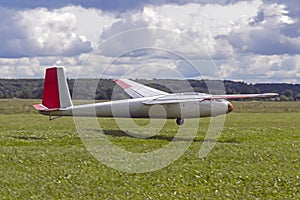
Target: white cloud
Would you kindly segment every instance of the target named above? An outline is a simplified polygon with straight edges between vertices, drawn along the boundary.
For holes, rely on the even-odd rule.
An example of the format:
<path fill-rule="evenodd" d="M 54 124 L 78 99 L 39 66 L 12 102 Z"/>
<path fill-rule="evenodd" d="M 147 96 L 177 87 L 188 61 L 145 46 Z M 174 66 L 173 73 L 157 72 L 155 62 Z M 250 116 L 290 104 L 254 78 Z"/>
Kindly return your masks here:
<path fill-rule="evenodd" d="M 91 51 L 90 42 L 82 40 L 80 36 L 75 33 L 76 29 L 76 16 L 72 13 L 68 12 L 64 12 L 61 10 L 56 10 L 50 11 L 44 8 L 37 8 L 39 9 L 20 11 L 9 11 L 0 14 L 2 18 L 6 19 L 5 23 L 6 23 L 5 29 L 0 32 L 0 35 L 4 42 L 0 48 L 0 57 L 24 57 L 47 56 L 73 56 L 85 52 Z M 12 35 L 7 33 L 15 33 Z"/>
<path fill-rule="evenodd" d="M 230 32 L 227 36 L 228 40 L 238 52 L 251 53 L 266 55 L 289 54 L 300 54 L 300 37 L 290 37 L 286 36 L 283 32 L 287 25 L 293 24 L 295 20 L 288 16 L 288 12 L 285 7 L 287 6 L 271 3 L 269 4 L 263 4 L 259 9 L 258 15 L 252 19 L 248 25 L 243 28 L 239 29 L 235 29 Z"/>
<path fill-rule="evenodd" d="M 67 68 L 72 67 L 73 70 L 69 70 L 68 76 L 76 77 L 76 71 L 84 60 L 86 55 L 81 53 L 92 51 L 91 44 L 95 45 L 99 42 L 103 27 L 108 26 L 114 19 L 112 14 L 108 14 L 95 9 L 85 9 L 81 7 L 68 6 L 63 8 L 52 10 L 48 10 L 44 8 L 39 8 L 31 10 L 5 10 L 0 8 L 0 17 L 6 20 L 0 20 L 0 35 L 4 42 L 0 47 L 0 77 L 43 77 L 45 67 L 55 65 L 63 65 Z"/>
<path fill-rule="evenodd" d="M 243 80 L 249 82 L 290 82 L 295 83 L 299 82 L 300 76 L 300 69 L 299 65 L 300 61 L 300 55 L 291 56 L 289 55 L 242 55 L 231 58 L 220 65 L 220 68 L 223 79 L 224 78 L 236 80 Z"/>
<path fill-rule="evenodd" d="M 22 78 L 43 77 L 45 68 L 54 65 L 62 65 L 66 67 L 67 71 L 67 77 L 76 77 L 77 71 L 80 68 L 83 58 L 77 57 L 59 57 L 53 56 L 55 57 L 36 57 L 28 58 L 30 57 L 18 58 L 0 58 L 0 77 L 11 78 Z"/>
<path fill-rule="evenodd" d="M 33 77 L 37 75 L 43 74 L 43 70 L 39 65 L 39 60 L 36 58 L 27 58 L 9 59 L 1 58 L 0 61 L 0 77 L 11 78 L 23 77 L 24 78 L 29 77 Z"/>
<path fill-rule="evenodd" d="M 87 9 L 77 6 L 67 6 L 69 7 L 64 7 L 60 9 L 59 8 L 60 12 L 65 13 L 72 13 L 76 18 L 75 24 L 75 28 L 74 32 L 85 40 L 91 42 L 93 47 L 95 46 L 99 43 L 101 34 L 102 34 L 104 28 L 111 26 L 111 24 L 115 21 L 115 17 L 113 14 L 104 12 L 100 10 L 92 8 Z"/>
<path fill-rule="evenodd" d="M 199 46 L 204 52 L 212 57 L 226 57 L 233 52 L 231 45 L 223 38 L 217 37 L 220 35 L 227 34 L 236 29 L 241 30 L 241 27 L 245 27 L 249 26 L 250 19 L 256 16 L 258 9 L 262 3 L 260 0 L 245 2 L 241 2 L 224 6 L 208 4 L 204 5 L 192 3 L 183 5 L 178 5 L 170 4 L 159 6 L 145 6 L 143 10 L 141 11 L 126 13 L 122 14 L 121 19 L 117 21 L 110 27 L 106 28 L 102 35 L 103 41 L 113 35 L 118 34 L 133 29 L 145 27 L 153 27 L 167 30 L 171 30 L 168 34 L 165 34 L 163 38 L 157 38 L 156 34 L 145 35 L 143 36 L 135 34 L 128 36 L 126 40 L 122 40 L 122 46 L 119 42 L 116 49 L 119 49 L 125 46 L 134 46 L 138 43 L 149 43 L 154 44 L 156 43 L 160 48 L 171 49 L 181 46 L 181 51 L 193 51 L 199 53 Z M 193 41 L 199 45 L 198 48 L 191 49 L 189 44 L 185 50 L 185 40 L 182 40 L 183 37 L 178 37 L 176 34 L 180 33 L 190 37 Z M 169 34 L 173 30 L 175 34 Z M 115 50 L 110 52 L 116 53 Z"/>
<path fill-rule="evenodd" d="M 240 30 L 244 27 L 248 27 L 252 18 L 256 16 L 262 2 L 258 0 L 249 2 L 240 2 L 236 4 L 223 6 L 217 5 L 202 5 L 193 3 L 182 5 L 176 5 L 172 4 L 159 6 L 145 6 L 143 10 L 134 13 L 130 12 L 122 14 L 122 18 L 114 22 L 111 27 L 107 27 L 102 34 L 102 40 L 108 43 L 102 50 L 103 54 L 107 56 L 119 56 L 126 52 L 141 48 L 153 47 L 159 49 L 164 49 L 180 55 L 194 63 L 203 76 L 201 77 L 219 78 L 216 68 L 209 58 L 226 59 L 234 56 L 234 49 L 225 37 L 219 37 L 219 35 L 227 34 L 236 29 Z M 177 70 L 189 78 L 199 76 L 195 69 L 189 68 L 181 62 L 175 62 L 177 65 Z M 172 63 L 172 56 L 156 56 L 158 62 L 164 63 L 163 59 L 167 59 L 168 63 Z M 152 65 L 151 71 L 156 71 L 159 65 Z M 140 29 L 144 27 L 154 27 L 157 29 Z M 113 38 L 109 37 L 113 35 L 118 35 Z M 136 56 L 136 54 L 130 55 L 127 56 Z M 132 31 L 134 29 L 138 30 Z"/>
<path fill-rule="evenodd" d="M 188 66 L 180 56 L 190 60 L 202 74 L 202 78 L 218 78 L 218 73 L 214 64 L 210 60 L 210 56 L 218 66 L 222 77 L 228 79 L 243 79 L 250 82 L 282 81 L 299 82 L 300 49 L 299 24 L 299 16 L 295 9 L 285 5 L 284 0 L 277 3 L 262 0 L 246 1 L 220 1 L 216 0 L 217 4 L 204 0 L 202 4 L 188 1 L 173 3 L 160 3 L 149 5 L 144 5 L 142 10 L 130 10 L 118 14 L 105 12 L 95 8 L 83 8 L 79 6 L 68 6 L 52 10 L 41 8 L 18 11 L 1 9 L 0 16 L 4 20 L 0 20 L 0 36 L 5 39 L 3 44 L 0 48 L 0 70 L 0 76 L 22 76 L 41 77 L 45 66 L 56 64 L 65 65 L 68 70 L 68 75 L 74 77 L 81 64 L 84 77 L 93 77 L 100 71 L 110 66 L 106 71 L 108 76 L 120 76 L 127 75 L 139 77 L 165 77 L 176 76 L 176 72 L 188 78 L 198 76 L 193 68 Z M 96 49 L 90 53 L 102 53 L 93 59 L 87 55 L 92 47 Z M 4 60 L 9 57 L 23 57 L 27 58 Z M 151 27 L 151 31 L 141 31 L 146 27 Z M 95 48 L 100 43 L 99 49 Z M 173 75 L 170 71 L 176 71 Z M 288 11 L 292 10 L 292 14 Z"/>

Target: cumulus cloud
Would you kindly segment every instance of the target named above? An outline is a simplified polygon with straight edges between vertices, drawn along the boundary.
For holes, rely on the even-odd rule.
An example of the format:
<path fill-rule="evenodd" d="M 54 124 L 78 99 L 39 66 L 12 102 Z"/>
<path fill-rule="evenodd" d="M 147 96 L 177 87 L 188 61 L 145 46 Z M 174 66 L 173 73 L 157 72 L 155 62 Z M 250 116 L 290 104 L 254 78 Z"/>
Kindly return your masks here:
<path fill-rule="evenodd" d="M 112 36 L 129 30 L 142 28 L 145 27 L 154 27 L 163 30 L 172 30 L 167 33 L 167 32 L 161 37 L 150 32 L 147 34 L 138 35 L 139 30 L 134 34 L 128 35 L 120 42 L 115 50 L 110 50 L 114 53 L 125 46 L 130 46 L 134 47 L 137 44 L 144 43 L 147 47 L 148 43 L 155 44 L 161 48 L 171 49 L 174 50 L 174 46 L 179 46 L 181 47 L 179 52 L 185 51 L 196 52 L 199 56 L 199 48 L 202 53 L 218 59 L 230 56 L 233 52 L 233 48 L 226 38 L 218 36 L 223 34 L 227 34 L 241 26 L 247 26 L 251 18 L 256 16 L 258 8 L 261 4 L 261 1 L 253 1 L 249 2 L 241 2 L 231 5 L 224 6 L 216 5 L 205 5 L 190 3 L 183 6 L 171 4 L 164 5 L 156 7 L 154 6 L 145 6 L 143 10 L 141 11 L 126 13 L 122 14 L 120 19 L 105 29 L 102 35 L 102 39 L 105 40 Z M 196 48 L 191 48 L 189 44 L 186 48 L 186 40 L 181 39 L 187 37 L 194 41 L 199 46 Z M 182 35 L 182 37 L 178 37 L 178 33 Z M 174 31 L 174 35 L 170 33 Z"/>
<path fill-rule="evenodd" d="M 32 10 L 25 10 L 19 11 L 0 8 L 0 15 L 2 20 L 0 20 L 0 35 L 3 42 L 0 47 L 0 77 L 43 77 L 44 73 L 43 69 L 48 66 L 57 65 L 62 65 L 73 69 L 68 71 L 68 75 L 72 77 L 76 77 L 76 71 L 85 59 L 87 55 L 92 49 L 92 47 L 98 44 L 102 30 L 105 26 L 109 26 L 111 22 L 115 19 L 113 15 L 108 13 L 104 13 L 96 9 L 85 9 L 80 7 L 69 6 L 54 10 L 49 10 L 44 8 L 40 8 Z M 42 69 L 40 70 L 31 70 L 33 69 Z"/>
<path fill-rule="evenodd" d="M 226 36 L 231 45 L 239 52 L 260 54 L 267 55 L 287 54 L 291 54 L 291 55 L 300 53 L 300 37 L 288 37 L 288 34 L 283 33 L 286 27 L 290 25 L 296 23 L 294 19 L 288 16 L 288 12 L 285 5 L 271 4 L 263 4 L 258 12 L 257 16 L 252 19 L 248 25 L 240 29 L 234 29 Z"/>
<path fill-rule="evenodd" d="M 1 9 L 0 36 L 5 39 L 0 49 L 0 76 L 18 76 L 22 73 L 32 77 L 42 77 L 44 66 L 56 64 L 67 66 L 69 76 L 76 76 L 75 70 L 83 69 L 83 77 L 93 77 L 105 68 L 106 77 L 121 76 L 129 76 L 133 78 L 176 77 L 176 73 L 180 73 L 184 78 L 219 78 L 219 74 L 225 79 L 245 80 L 251 82 L 282 81 L 299 82 L 300 19 L 298 2 L 278 0 L 271 1 L 257 0 L 250 1 L 232 0 L 227 1 L 219 0 L 210 1 L 206 0 L 168 0 L 154 1 L 150 0 L 138 1 L 122 1 L 122 6 L 112 6 L 116 1 L 85 2 L 81 1 L 53 1 L 48 2 L 41 1 L 28 9 L 17 10 Z M 186 63 L 185 59 L 191 61 L 195 68 Z M 29 67 L 26 72 L 26 67 L 21 69 L 20 65 Z M 20 5 L 29 1 L 21 1 Z"/>
<path fill-rule="evenodd" d="M 75 28 L 74 32 L 85 41 L 87 40 L 87 41 L 91 42 L 92 46 L 97 46 L 98 44 L 103 31 L 106 27 L 110 27 L 112 24 L 116 19 L 114 15 L 115 14 L 104 12 L 95 8 L 91 8 L 87 9 L 79 6 L 68 6 L 58 9 L 62 13 L 71 13 L 76 17 L 75 24 Z"/>
<path fill-rule="evenodd" d="M 245 55 L 243 56 L 237 56 L 227 60 L 222 63 L 219 63 L 221 75 L 224 77 L 228 77 L 233 80 L 241 80 L 254 83 L 257 82 L 286 82 L 295 83 L 299 82 L 300 74 L 299 64 L 300 60 L 300 56 L 298 55 L 293 56 L 287 55 L 255 55 L 257 56 L 249 55 Z"/>
<path fill-rule="evenodd" d="M 45 7 L 49 9 L 52 9 L 64 7 L 71 5 L 81 6 L 87 8 L 96 8 L 107 11 L 116 12 L 125 12 L 125 11 L 141 9 L 146 5 L 150 5 L 159 6 L 166 4 L 171 4 L 184 5 L 188 3 L 209 4 L 218 4 L 222 5 L 233 4 L 240 1 L 248 1 L 246 0 L 126 0 L 128 1 L 120 0 L 115 0 L 111 1 L 103 0 L 92 1 L 74 0 L 54 0 L 48 1 L 26 0 L 27 1 L 21 0 L 15 0 L 13 1 L 6 1 L 2 3 L 3 7 L 18 9 L 22 8 L 27 8 L 32 9 L 41 7 Z"/>
<path fill-rule="evenodd" d="M 15 11 L 7 11 L 1 8 L 0 17 L 6 20 L 1 20 L 0 36 L 4 43 L 0 47 L 0 57 L 20 57 L 51 56 L 73 56 L 91 51 L 91 43 L 85 40 L 75 33 L 76 27 L 76 17 L 74 14 L 58 10 L 50 11 L 44 8 L 34 9 L 35 10 Z"/>
<path fill-rule="evenodd" d="M 0 58 L 0 77 L 11 78 L 36 78 L 36 77 L 40 78 L 44 77 L 44 71 L 47 67 L 55 65 L 59 66 L 62 65 L 66 67 L 67 77 L 75 77 L 82 64 L 83 58 L 79 57 L 59 57 L 53 56 L 55 57 L 34 57 L 12 58 Z"/>
<path fill-rule="evenodd" d="M 11 78 L 22 77 L 33 77 L 37 75 L 39 75 L 43 73 L 43 69 L 39 66 L 39 60 L 36 58 L 27 58 L 11 59 L 5 58 L 7 59 L 2 58 L 1 60 L 0 58 L 0 73 L 1 77 Z"/>
<path fill-rule="evenodd" d="M 250 20 L 257 15 L 258 9 L 262 1 L 253 1 L 249 2 L 241 2 L 231 5 L 224 6 L 216 5 L 204 5 L 190 3 L 183 6 L 170 4 L 159 6 L 145 6 L 143 10 L 132 13 L 123 13 L 120 19 L 116 20 L 110 27 L 105 28 L 101 38 L 104 44 L 100 52 L 106 56 L 113 56 L 142 57 L 143 55 L 135 53 L 129 54 L 128 52 L 143 48 L 164 49 L 179 55 L 182 58 L 176 58 L 171 54 L 165 54 L 153 55 L 153 52 L 145 51 L 139 51 L 139 53 L 145 53 L 145 55 L 151 55 L 157 59 L 157 61 L 163 63 L 164 59 L 171 63 L 175 63 L 177 67 L 177 71 L 181 73 L 187 78 L 200 77 L 199 72 L 203 78 L 219 78 L 215 63 L 210 59 L 226 59 L 232 57 L 235 52 L 233 47 L 226 37 L 222 37 L 222 34 L 228 34 L 233 30 L 245 26 L 249 26 Z M 196 68 L 188 67 L 183 60 L 187 59 L 194 64 Z M 151 71 L 156 71 L 155 65 L 151 65 Z M 144 56 L 144 60 L 149 58 Z M 160 64 L 156 64 L 158 69 Z M 180 59 L 181 62 L 175 61 Z"/>

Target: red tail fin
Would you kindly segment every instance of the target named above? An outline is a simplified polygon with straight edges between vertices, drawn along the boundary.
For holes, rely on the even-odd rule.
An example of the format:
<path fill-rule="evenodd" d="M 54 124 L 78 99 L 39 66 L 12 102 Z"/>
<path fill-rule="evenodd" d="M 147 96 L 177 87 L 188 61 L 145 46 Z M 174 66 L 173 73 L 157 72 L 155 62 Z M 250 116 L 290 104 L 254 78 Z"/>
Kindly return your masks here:
<path fill-rule="evenodd" d="M 49 110 L 65 108 L 72 106 L 72 103 L 67 83 L 64 73 L 64 71 L 63 67 L 54 67 L 50 68 L 47 68 L 46 71 L 44 86 L 43 98 L 42 103 L 41 105 L 35 105 L 34 107 L 39 110 Z"/>
<path fill-rule="evenodd" d="M 57 73 L 57 68 L 55 67 L 53 68 L 48 68 L 46 71 L 44 86 L 44 90 L 42 104 L 46 107 L 50 109 L 55 108 L 60 108 L 59 89 Z"/>

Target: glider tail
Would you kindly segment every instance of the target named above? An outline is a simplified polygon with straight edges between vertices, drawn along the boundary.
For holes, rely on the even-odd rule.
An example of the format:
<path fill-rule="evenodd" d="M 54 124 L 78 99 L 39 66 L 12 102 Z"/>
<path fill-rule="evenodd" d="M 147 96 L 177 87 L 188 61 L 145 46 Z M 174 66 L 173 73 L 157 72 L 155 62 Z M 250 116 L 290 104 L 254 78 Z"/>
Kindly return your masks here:
<path fill-rule="evenodd" d="M 72 106 L 72 103 L 70 94 L 67 82 L 65 76 L 63 67 L 53 67 L 51 68 L 47 68 L 46 71 L 44 86 L 44 90 L 43 95 L 42 104 L 34 105 L 35 108 L 40 111 L 45 110 L 43 111 L 60 110 Z"/>

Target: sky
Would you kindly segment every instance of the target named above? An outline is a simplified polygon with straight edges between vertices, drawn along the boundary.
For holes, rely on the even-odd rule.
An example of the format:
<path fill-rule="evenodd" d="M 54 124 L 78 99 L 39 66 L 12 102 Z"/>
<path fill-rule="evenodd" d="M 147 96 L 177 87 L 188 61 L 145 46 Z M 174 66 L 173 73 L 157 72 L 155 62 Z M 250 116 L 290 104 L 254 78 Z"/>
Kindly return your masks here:
<path fill-rule="evenodd" d="M 65 66 L 67 77 L 73 78 L 80 77 L 113 78 L 127 77 L 132 78 L 180 78 L 187 79 L 196 78 L 221 79 L 241 81 L 252 83 L 271 82 L 300 83 L 300 6 L 297 0 L 166 0 L 110 0 L 54 0 L 50 1 L 32 0 L 1 0 L 0 5 L 0 78 L 43 78 L 45 67 L 56 66 Z"/>

